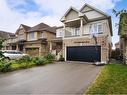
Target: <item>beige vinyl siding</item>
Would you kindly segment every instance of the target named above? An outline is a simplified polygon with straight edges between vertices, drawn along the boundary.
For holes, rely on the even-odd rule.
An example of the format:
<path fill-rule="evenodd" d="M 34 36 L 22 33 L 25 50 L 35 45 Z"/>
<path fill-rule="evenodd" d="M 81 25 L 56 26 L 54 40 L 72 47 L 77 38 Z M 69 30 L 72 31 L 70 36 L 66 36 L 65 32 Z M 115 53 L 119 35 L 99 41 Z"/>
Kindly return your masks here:
<path fill-rule="evenodd" d="M 72 20 L 78 18 L 78 13 L 76 11 L 72 10 L 71 10 L 65 18 L 67 20 Z"/>
<path fill-rule="evenodd" d="M 83 27 L 84 29 L 83 28 L 84 32 L 83 30 L 83 35 L 90 34 L 89 30 L 89 26 L 91 25 L 88 24 Z"/>
<path fill-rule="evenodd" d="M 88 18 L 89 19 L 95 19 L 98 18 L 103 17 L 105 16 L 95 11 L 90 11 L 85 13 L 84 13 Z"/>
<path fill-rule="evenodd" d="M 63 28 L 59 28 L 61 29 L 57 29 L 56 32 L 56 37 L 63 37 L 63 32 L 64 32 Z"/>
<path fill-rule="evenodd" d="M 92 9 L 86 6 L 84 9 L 83 8 L 81 12 L 83 12 L 83 13 L 88 11 L 92 10 Z"/>

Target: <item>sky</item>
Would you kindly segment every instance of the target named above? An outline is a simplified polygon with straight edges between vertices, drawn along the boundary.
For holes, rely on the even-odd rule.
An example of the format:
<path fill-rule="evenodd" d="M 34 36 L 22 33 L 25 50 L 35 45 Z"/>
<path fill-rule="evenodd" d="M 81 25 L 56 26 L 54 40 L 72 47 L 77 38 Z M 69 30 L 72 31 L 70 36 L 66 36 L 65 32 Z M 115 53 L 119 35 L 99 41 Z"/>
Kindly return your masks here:
<path fill-rule="evenodd" d="M 21 25 L 19 24 L 24 24 L 29 26 L 33 26 L 42 22 L 50 25 L 51 26 L 59 26 L 63 25 L 60 21 L 60 19 L 64 14 L 70 6 L 72 6 L 79 10 L 85 3 L 87 3 L 103 11 L 112 16 L 113 34 L 112 40 L 113 44 L 119 41 L 118 32 L 118 28 L 119 27 L 115 26 L 118 22 L 118 18 L 112 13 L 112 9 L 120 10 L 123 9 L 127 9 L 127 0 L 0 0 L 0 30 L 15 33 L 16 29 Z"/>

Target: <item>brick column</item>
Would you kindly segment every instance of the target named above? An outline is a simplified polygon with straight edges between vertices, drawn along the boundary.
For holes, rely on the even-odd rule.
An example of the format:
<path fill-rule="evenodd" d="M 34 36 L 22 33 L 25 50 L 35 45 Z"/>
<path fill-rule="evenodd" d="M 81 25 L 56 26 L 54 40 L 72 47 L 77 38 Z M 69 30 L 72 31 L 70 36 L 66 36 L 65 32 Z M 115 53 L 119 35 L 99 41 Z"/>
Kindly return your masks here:
<path fill-rule="evenodd" d="M 50 53 L 52 50 L 52 42 L 50 42 Z"/>

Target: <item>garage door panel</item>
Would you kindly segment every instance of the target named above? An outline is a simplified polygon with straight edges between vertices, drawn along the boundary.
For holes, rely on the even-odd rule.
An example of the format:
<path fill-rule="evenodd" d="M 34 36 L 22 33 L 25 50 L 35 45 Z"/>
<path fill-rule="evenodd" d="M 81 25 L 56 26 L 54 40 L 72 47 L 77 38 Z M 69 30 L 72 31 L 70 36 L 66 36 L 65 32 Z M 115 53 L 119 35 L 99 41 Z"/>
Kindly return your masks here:
<path fill-rule="evenodd" d="M 67 47 L 67 60 L 70 61 L 81 61 L 90 62 L 97 61 L 101 61 L 101 47 L 99 46 L 75 46 L 71 47 Z"/>
<path fill-rule="evenodd" d="M 26 48 L 26 53 L 29 55 L 34 57 L 35 56 L 39 56 L 39 48 Z"/>

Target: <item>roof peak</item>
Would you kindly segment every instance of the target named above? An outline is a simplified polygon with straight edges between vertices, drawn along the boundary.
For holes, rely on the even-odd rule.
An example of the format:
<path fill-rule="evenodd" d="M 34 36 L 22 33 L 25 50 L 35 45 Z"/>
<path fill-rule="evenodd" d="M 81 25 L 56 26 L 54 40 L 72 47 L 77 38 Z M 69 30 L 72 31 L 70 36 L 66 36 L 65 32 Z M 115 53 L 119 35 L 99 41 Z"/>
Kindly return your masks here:
<path fill-rule="evenodd" d="M 102 11 L 94 6 L 89 5 L 91 4 L 86 3 L 81 7 L 80 12 L 87 6 L 88 7 L 89 7 L 94 10 L 108 17 L 110 16 L 106 13 Z"/>

